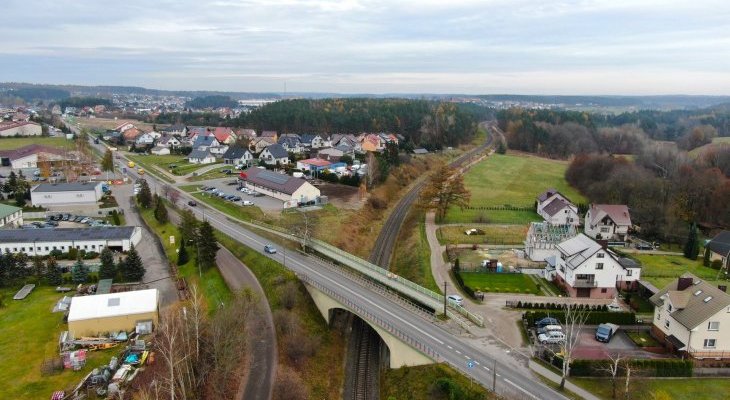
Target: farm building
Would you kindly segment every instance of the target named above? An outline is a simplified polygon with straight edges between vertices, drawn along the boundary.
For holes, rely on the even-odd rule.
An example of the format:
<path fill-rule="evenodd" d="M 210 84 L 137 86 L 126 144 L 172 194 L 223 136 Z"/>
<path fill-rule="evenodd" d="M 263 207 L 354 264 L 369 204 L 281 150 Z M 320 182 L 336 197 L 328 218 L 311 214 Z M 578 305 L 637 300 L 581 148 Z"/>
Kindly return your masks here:
<path fill-rule="evenodd" d="M 320 191 L 304 179 L 296 178 L 291 176 L 257 168 L 252 168 L 241 174 L 239 178 L 246 183 L 246 186 L 252 188 L 258 192 L 283 201 L 285 208 L 291 207 L 295 207 L 301 204 L 313 203 L 317 202 L 320 196 Z"/>
<path fill-rule="evenodd" d="M 128 332 L 136 329 L 140 325 L 146 330 L 158 323 L 159 305 L 157 288 L 144 290 L 105 294 L 90 296 L 76 296 L 72 298 L 68 318 L 69 331 L 71 335 L 78 338 L 84 336 L 93 336 L 103 333 L 117 331 L 124 331 Z"/>
<path fill-rule="evenodd" d="M 99 252 L 105 247 L 119 251 L 128 251 L 132 244 L 137 245 L 141 239 L 141 228 L 130 226 L 118 227 L 65 228 L 47 229 L 0 229 L 0 252 L 24 253 L 29 256 L 42 255 L 49 255 L 54 249 L 66 253 L 72 248 L 91 252 Z"/>
<path fill-rule="evenodd" d="M 74 183 L 56 183 L 52 184 L 48 183 L 41 184 L 36 186 L 31 189 L 31 202 L 33 206 L 41 206 L 45 207 L 57 205 L 75 205 L 82 204 L 95 205 L 103 196 L 103 182 L 76 182 Z"/>

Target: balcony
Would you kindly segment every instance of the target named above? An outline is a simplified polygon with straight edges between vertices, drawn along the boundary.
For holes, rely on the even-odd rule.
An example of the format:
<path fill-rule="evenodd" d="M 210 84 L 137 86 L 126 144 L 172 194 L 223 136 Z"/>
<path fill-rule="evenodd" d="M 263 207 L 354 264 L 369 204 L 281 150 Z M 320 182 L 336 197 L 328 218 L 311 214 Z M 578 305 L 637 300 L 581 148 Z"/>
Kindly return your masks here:
<path fill-rule="evenodd" d="M 575 279 L 575 280 L 571 286 L 575 288 L 590 288 L 597 287 L 597 282 L 593 279 Z"/>

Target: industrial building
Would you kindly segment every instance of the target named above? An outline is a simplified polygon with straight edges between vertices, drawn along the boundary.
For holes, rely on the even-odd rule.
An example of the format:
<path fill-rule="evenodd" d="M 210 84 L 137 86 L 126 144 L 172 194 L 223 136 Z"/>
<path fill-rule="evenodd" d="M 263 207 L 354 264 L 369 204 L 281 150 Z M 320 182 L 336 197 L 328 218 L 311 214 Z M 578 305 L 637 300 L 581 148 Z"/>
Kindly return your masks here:
<path fill-rule="evenodd" d="M 31 202 L 33 206 L 40 206 L 45 207 L 57 205 L 78 205 L 82 204 L 93 205 L 100 201 L 103 196 L 103 182 L 76 182 L 74 183 L 46 183 L 35 186 L 31 190 Z"/>
<path fill-rule="evenodd" d="M 94 336 L 102 333 L 120 331 L 129 332 L 133 330 L 149 332 L 153 326 L 157 324 L 159 319 L 159 296 L 157 288 L 144 290 L 86 296 L 74 296 L 71 301 L 68 318 L 69 332 L 73 337 Z"/>
<path fill-rule="evenodd" d="M 304 179 L 290 176 L 285 174 L 281 174 L 258 168 L 252 168 L 240 174 L 240 179 L 246 183 L 246 186 L 258 192 L 283 201 L 285 208 L 296 207 L 301 204 L 313 204 L 317 202 L 320 196 L 320 190 L 312 185 Z"/>
<path fill-rule="evenodd" d="M 64 228 L 44 229 L 0 229 L 0 252 L 24 253 L 29 256 L 42 255 L 49 255 L 52 251 L 57 250 L 65 253 L 74 248 L 81 250 L 99 252 L 105 247 L 119 251 L 128 251 L 132 245 L 138 245 L 141 239 L 141 227 L 124 226 L 120 227 Z"/>

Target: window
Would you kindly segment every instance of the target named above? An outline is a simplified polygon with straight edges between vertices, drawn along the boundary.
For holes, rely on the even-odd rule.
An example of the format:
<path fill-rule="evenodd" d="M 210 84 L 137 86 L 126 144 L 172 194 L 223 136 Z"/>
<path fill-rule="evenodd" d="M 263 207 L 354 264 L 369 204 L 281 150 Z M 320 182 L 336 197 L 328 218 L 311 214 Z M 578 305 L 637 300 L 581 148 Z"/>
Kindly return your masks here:
<path fill-rule="evenodd" d="M 632 276 L 633 270 L 629 269 L 627 271 L 627 276 Z"/>
<path fill-rule="evenodd" d="M 604 264 L 602 263 L 597 263 L 596 265 L 596 269 L 599 270 L 603 270 L 604 266 Z"/>
<path fill-rule="evenodd" d="M 597 256 L 597 258 L 603 258 L 605 257 L 605 253 L 598 253 Z"/>
<path fill-rule="evenodd" d="M 45 251 L 49 251 L 49 247 L 47 246 L 45 246 Z M 55 246 L 54 249 L 55 251 Z"/>
<path fill-rule="evenodd" d="M 672 312 L 673 307 L 672 306 L 671 304 L 667 304 L 667 310 L 668 312 Z"/>
<path fill-rule="evenodd" d="M 704 348 L 715 348 L 716 346 L 716 339 L 705 339 L 704 342 Z"/>
<path fill-rule="evenodd" d="M 601 288 L 601 293 L 607 293 L 607 288 Z"/>
<path fill-rule="evenodd" d="M 668 329 L 670 325 L 670 324 L 669 320 L 666 320 L 665 323 L 665 328 L 666 328 Z"/>
<path fill-rule="evenodd" d="M 708 331 L 719 331 L 719 326 L 720 322 L 718 321 L 710 321 L 708 324 Z"/>
<path fill-rule="evenodd" d="M 656 320 L 659 321 L 661 320 L 661 313 L 658 308 L 656 312 Z"/>
<path fill-rule="evenodd" d="M 601 233 L 607 233 L 609 232 L 609 228 L 607 227 L 602 227 L 600 230 Z"/>

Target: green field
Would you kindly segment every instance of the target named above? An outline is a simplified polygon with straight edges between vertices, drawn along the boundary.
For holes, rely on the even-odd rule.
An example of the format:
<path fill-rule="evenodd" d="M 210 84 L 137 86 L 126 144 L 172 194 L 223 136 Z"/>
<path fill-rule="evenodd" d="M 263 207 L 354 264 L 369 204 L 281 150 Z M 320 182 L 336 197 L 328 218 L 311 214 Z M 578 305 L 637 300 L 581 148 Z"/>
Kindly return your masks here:
<path fill-rule="evenodd" d="M 526 275 L 518 273 L 492 273 L 470 272 L 460 272 L 465 285 L 476 291 L 489 292 L 539 294 L 540 293 L 534 281 Z"/>
<path fill-rule="evenodd" d="M 394 399 L 398 400 L 415 399 L 444 400 L 452 399 L 465 400 L 478 400 L 497 399 L 496 395 L 486 390 L 483 386 L 472 382 L 465 376 L 457 372 L 452 368 L 444 364 L 434 364 L 414 367 L 404 367 L 396 369 L 385 369 L 382 376 L 380 399 Z M 451 390 L 441 388 L 437 385 L 437 381 L 447 383 Z"/>
<path fill-rule="evenodd" d="M 174 183 L 175 181 L 166 174 L 161 171 L 162 170 L 167 171 L 167 164 L 158 169 L 159 164 L 155 164 L 155 157 L 171 157 L 169 156 L 150 156 L 132 155 L 128 154 L 126 157 L 137 164 L 136 167 L 141 167 L 146 170 L 146 173 L 149 173 L 169 183 Z"/>
<path fill-rule="evenodd" d="M 423 211 L 413 210 L 408 215 L 402 227 L 399 232 L 391 261 L 389 267 L 390 271 L 433 291 L 440 293 L 441 291 L 432 274 L 430 260 L 431 252 L 427 241 L 425 229 Z"/>
<path fill-rule="evenodd" d="M 152 166 L 156 167 L 161 170 L 168 172 L 174 175 L 182 176 L 204 167 L 211 165 L 209 164 L 190 164 L 185 156 L 177 155 L 132 155 L 128 157 L 136 162 L 144 164 L 149 168 Z M 171 169 L 174 164 L 175 168 Z"/>
<path fill-rule="evenodd" d="M 37 287 L 25 300 L 13 300 L 12 297 L 21 286 L 0 290 L 0 296 L 4 298 L 5 307 L 0 308 L 0 360 L 3 360 L 3 366 L 0 370 L 0 382 L 4 399 L 26 399 L 30 400 L 50 398 L 53 391 L 71 389 L 94 368 L 107 363 L 111 357 L 118 352 L 119 348 L 98 352 L 89 352 L 87 356 L 87 365 L 80 371 L 63 370 L 59 373 L 47 376 L 41 376 L 41 365 L 44 359 L 58 356 L 58 338 L 60 333 L 68 328 L 63 321 L 63 313 L 50 313 L 53 306 L 62 296 L 49 287 Z"/>
<path fill-rule="evenodd" d="M 438 229 L 437 236 L 440 244 L 516 244 L 521 244 L 525 239 L 527 231 L 527 226 L 521 225 L 481 225 L 477 226 L 471 225 L 460 225 L 456 226 L 443 226 Z M 484 231 L 484 235 L 466 235 L 465 231 L 472 228 L 476 228 Z"/>
<path fill-rule="evenodd" d="M 556 188 L 576 204 L 585 203 L 586 199 L 565 182 L 564 174 L 567 167 L 567 162 L 522 155 L 504 155 L 494 154 L 472 167 L 464 176 L 465 185 L 471 192 L 471 207 L 496 207 L 508 205 L 533 209 L 536 196 L 549 188 Z M 457 207 L 451 207 L 447 213 L 444 223 L 468 223 L 472 222 L 525 224 L 531 221 L 538 221 L 542 219 L 534 211 L 494 210 L 461 210 Z"/>
<path fill-rule="evenodd" d="M 681 400 L 687 399 L 698 400 L 714 400 L 727 398 L 730 391 L 730 379 L 724 378 L 683 378 L 639 379 L 635 378 L 630 381 L 629 393 L 632 399 L 653 399 L 658 392 L 662 391 L 669 397 L 660 397 L 664 399 Z M 612 399 L 612 389 L 610 381 L 606 379 L 576 378 L 570 378 L 572 382 L 588 390 L 602 399 Z M 623 398 L 623 389 L 626 382 L 620 378 L 617 384 L 619 397 Z"/>
<path fill-rule="evenodd" d="M 69 140 L 64 137 L 11 137 L 9 138 L 0 138 L 0 150 L 11 150 L 33 144 L 37 144 L 59 148 L 74 148 L 74 140 Z"/>
<path fill-rule="evenodd" d="M 206 193 L 199 192 L 192 195 L 202 202 L 206 203 L 224 213 L 236 218 L 246 221 L 254 220 L 265 221 L 266 216 L 260 208 L 256 206 L 243 206 Z"/>
<path fill-rule="evenodd" d="M 668 255 L 659 255 L 633 254 L 630 256 L 642 263 L 642 270 L 641 275 L 642 279 L 649 281 L 660 289 L 678 277 L 685 272 L 689 272 L 703 279 L 710 281 L 716 281 L 718 276 L 718 271 L 707 267 L 703 266 L 701 257 L 695 261 L 687 259 L 682 256 Z"/>
<path fill-rule="evenodd" d="M 227 175 L 220 171 L 227 170 L 231 170 L 235 171 L 234 166 L 230 165 L 225 165 L 221 164 L 220 166 L 196 176 L 192 176 L 187 179 L 192 182 L 209 180 L 214 179 L 230 177 L 230 178 L 234 179 L 238 176 L 235 174 Z M 211 164 L 205 165 L 210 166 Z"/>

